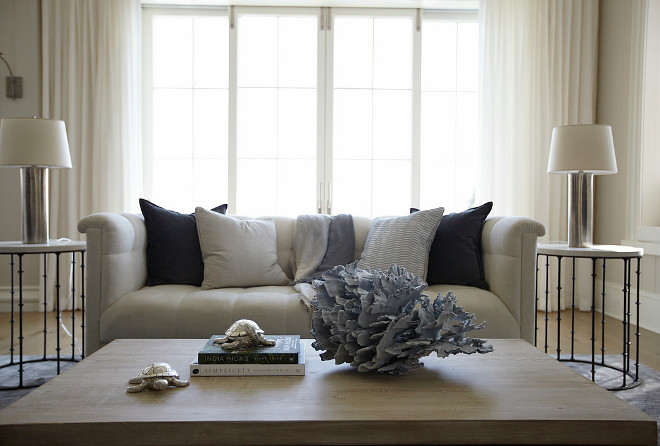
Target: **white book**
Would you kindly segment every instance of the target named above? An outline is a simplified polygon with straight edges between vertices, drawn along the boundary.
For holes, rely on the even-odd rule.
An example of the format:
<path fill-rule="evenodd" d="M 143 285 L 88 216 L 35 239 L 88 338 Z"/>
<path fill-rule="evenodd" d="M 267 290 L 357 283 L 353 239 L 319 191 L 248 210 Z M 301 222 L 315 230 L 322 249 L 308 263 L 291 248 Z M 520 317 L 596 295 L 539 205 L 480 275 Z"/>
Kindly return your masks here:
<path fill-rule="evenodd" d="M 303 345 L 301 345 L 297 364 L 198 364 L 196 361 L 190 364 L 190 377 L 197 377 L 239 376 L 263 376 L 267 375 L 276 376 L 280 375 L 301 376 L 305 375 L 305 350 Z"/>

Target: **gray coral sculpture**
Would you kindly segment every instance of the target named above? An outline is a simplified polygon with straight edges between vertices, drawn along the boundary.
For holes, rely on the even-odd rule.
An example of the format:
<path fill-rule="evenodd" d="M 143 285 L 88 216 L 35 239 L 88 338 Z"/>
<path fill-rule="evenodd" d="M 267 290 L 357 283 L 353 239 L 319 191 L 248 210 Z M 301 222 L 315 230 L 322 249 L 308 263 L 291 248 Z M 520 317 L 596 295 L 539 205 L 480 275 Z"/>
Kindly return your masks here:
<path fill-rule="evenodd" d="M 456 296 L 450 291 L 443 298 L 440 292 L 434 301 L 422 293 L 427 285 L 420 278 L 409 273 L 402 267 L 393 264 L 387 272 L 360 269 L 355 262 L 345 266 L 341 265 L 323 273 L 322 279 L 312 282 L 317 291 L 311 332 L 315 339 L 312 346 L 321 353 L 322 360 L 334 359 L 336 364 L 348 363 L 362 372 L 374 371 L 396 375 L 404 375 L 423 366 L 419 359 L 435 351 L 440 358 L 460 353 L 487 353 L 493 350 L 492 345 L 485 345 L 486 341 L 465 336 L 466 332 L 483 328 L 485 323 L 475 324 L 475 316 L 467 314 L 456 302 Z"/>

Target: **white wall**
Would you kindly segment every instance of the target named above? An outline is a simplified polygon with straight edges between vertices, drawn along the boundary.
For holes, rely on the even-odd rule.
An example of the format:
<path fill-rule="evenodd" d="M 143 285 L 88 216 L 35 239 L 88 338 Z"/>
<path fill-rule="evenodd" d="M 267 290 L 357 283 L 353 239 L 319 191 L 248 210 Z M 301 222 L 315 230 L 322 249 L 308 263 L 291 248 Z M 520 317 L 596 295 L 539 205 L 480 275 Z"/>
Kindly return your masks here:
<path fill-rule="evenodd" d="M 13 100 L 5 96 L 5 78 L 9 73 L 6 66 L 0 62 L 0 118 L 37 116 L 41 116 L 40 51 L 39 0 L 0 0 L 0 51 L 11 67 L 14 74 L 23 78 L 23 98 Z M 20 240 L 20 194 L 18 168 L 1 168 L 0 173 L 0 201 L 2 205 L 2 216 L 0 220 L 0 240 Z"/>
<path fill-rule="evenodd" d="M 650 0 L 647 6 L 647 38 L 645 52 L 645 63 L 643 101 L 644 112 L 643 120 L 642 154 L 643 160 L 641 170 L 643 174 L 641 214 L 639 224 L 644 230 L 638 226 L 635 232 L 636 240 L 651 240 L 655 243 L 634 242 L 639 246 L 645 248 L 643 283 L 645 306 L 644 316 L 660 330 L 660 232 L 658 228 L 660 224 L 660 201 L 658 197 L 660 193 L 660 0 Z M 656 237 L 652 237 L 648 230 L 656 231 Z M 645 317 L 639 317 L 643 322 Z"/>
<path fill-rule="evenodd" d="M 618 168 L 618 174 L 596 177 L 595 196 L 595 228 L 594 239 L 597 244 L 618 244 L 628 238 L 627 230 L 628 190 L 629 184 L 640 179 L 630 177 L 629 155 L 631 150 L 630 141 L 636 126 L 634 106 L 636 90 L 630 86 L 634 85 L 634 79 L 638 74 L 635 70 L 635 55 L 632 50 L 637 44 L 634 38 L 637 28 L 635 22 L 635 1 L 601 0 L 600 11 L 599 64 L 597 118 L 599 123 L 612 125 Z M 656 279 L 660 270 L 660 261 L 658 257 L 646 254 L 643 259 L 641 267 L 642 273 L 640 326 L 660 333 L 660 284 Z M 622 318 L 622 268 L 613 264 L 607 271 L 607 292 L 611 303 L 605 312 L 617 318 Z"/>
<path fill-rule="evenodd" d="M 618 170 L 618 174 L 595 176 L 594 242 L 604 244 L 616 244 L 626 238 L 626 223 L 625 212 L 626 208 L 627 170 L 629 130 L 630 76 L 632 2 L 622 2 L 615 0 L 603 0 L 600 5 L 598 90 L 597 101 L 597 122 L 612 126 Z"/>
<path fill-rule="evenodd" d="M 0 61 L 0 118 L 17 117 L 41 116 L 41 69 L 40 18 L 39 0 L 0 0 L 0 51 L 11 67 L 14 76 L 23 77 L 23 98 L 13 100 L 5 96 L 5 77 L 9 75 L 6 65 Z M 21 240 L 21 218 L 19 173 L 17 168 L 0 168 L 0 241 Z M 39 263 L 34 256 L 27 256 L 24 263 L 25 276 L 24 280 L 27 285 L 25 299 L 29 305 L 25 309 L 37 308 L 31 303 L 37 300 L 37 286 L 39 275 Z M 7 304 L 9 297 L 8 286 L 10 282 L 9 256 L 3 255 L 0 259 L 0 311 L 5 311 L 9 308 Z"/>

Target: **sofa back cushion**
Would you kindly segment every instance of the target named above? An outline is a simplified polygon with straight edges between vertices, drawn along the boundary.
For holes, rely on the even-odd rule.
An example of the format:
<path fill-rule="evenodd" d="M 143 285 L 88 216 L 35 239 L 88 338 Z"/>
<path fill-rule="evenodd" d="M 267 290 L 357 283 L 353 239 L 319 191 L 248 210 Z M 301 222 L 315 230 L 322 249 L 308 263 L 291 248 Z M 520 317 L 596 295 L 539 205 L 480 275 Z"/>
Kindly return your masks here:
<path fill-rule="evenodd" d="M 353 215 L 354 228 L 355 232 L 355 251 L 353 261 L 360 259 L 365 246 L 366 241 L 371 225 L 372 219 L 368 217 L 363 216 L 359 216 Z"/>

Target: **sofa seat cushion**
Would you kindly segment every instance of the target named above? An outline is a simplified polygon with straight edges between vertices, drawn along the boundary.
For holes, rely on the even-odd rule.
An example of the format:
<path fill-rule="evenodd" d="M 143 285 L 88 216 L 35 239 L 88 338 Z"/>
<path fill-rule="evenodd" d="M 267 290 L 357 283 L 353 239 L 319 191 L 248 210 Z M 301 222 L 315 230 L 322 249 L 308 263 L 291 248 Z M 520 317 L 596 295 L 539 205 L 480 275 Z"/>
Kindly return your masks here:
<path fill-rule="evenodd" d="M 485 339 L 494 338 L 513 339 L 517 339 L 521 337 L 520 326 L 500 298 L 491 292 L 476 287 L 457 285 L 433 285 L 426 288 L 425 294 L 434 300 L 439 292 L 444 296 L 448 291 L 452 290 L 457 298 L 457 304 L 463 307 L 464 311 L 470 314 L 474 313 L 476 317 L 475 322 L 479 323 L 486 321 L 485 327 L 480 330 L 468 332 L 467 336 Z"/>
<path fill-rule="evenodd" d="M 301 295 L 290 286 L 265 286 L 245 288 L 227 288 L 208 290 L 203 290 L 199 287 L 184 285 L 161 285 L 163 286 L 146 287 L 126 295 L 109 307 L 101 316 L 101 343 L 104 344 L 118 338 L 208 338 L 214 334 L 221 334 L 236 320 L 246 318 L 254 319 L 267 334 L 297 334 L 304 338 L 310 338 L 311 313 L 301 300 Z"/>

